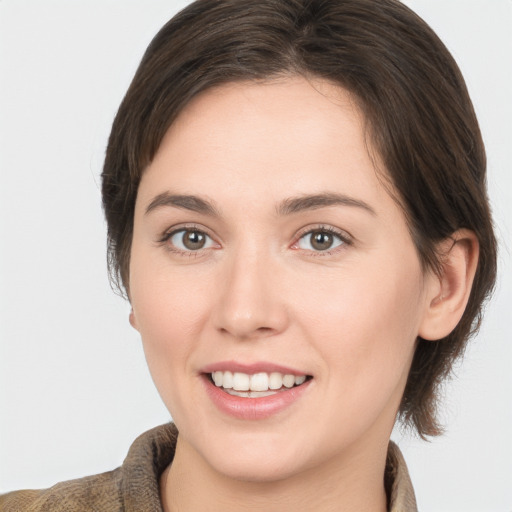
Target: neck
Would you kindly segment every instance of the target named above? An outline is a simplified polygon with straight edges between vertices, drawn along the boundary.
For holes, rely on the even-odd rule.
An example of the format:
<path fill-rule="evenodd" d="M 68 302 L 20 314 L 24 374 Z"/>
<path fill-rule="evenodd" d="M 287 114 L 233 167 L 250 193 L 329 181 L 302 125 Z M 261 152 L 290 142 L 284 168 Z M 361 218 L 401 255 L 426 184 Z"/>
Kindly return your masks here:
<path fill-rule="evenodd" d="M 384 473 L 387 450 L 387 444 L 372 452 L 367 456 L 356 450 L 352 450 L 356 455 L 347 452 L 342 459 L 333 459 L 320 467 L 315 467 L 276 481 L 246 481 L 234 479 L 219 472 L 205 461 L 190 444 L 180 436 L 177 443 L 176 452 L 173 462 L 162 475 L 161 484 L 162 501 L 165 512 L 187 512 L 197 510 L 207 510 L 211 512 L 257 511 L 280 512 L 300 510 L 304 512 L 325 512 L 335 510 L 365 512 L 385 512 L 387 501 L 384 486 Z"/>

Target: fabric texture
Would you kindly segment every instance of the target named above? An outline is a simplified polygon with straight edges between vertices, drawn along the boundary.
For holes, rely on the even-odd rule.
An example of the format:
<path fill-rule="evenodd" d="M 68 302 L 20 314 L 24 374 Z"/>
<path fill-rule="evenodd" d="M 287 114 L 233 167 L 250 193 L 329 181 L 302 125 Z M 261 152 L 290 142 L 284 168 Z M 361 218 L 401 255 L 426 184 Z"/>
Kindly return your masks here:
<path fill-rule="evenodd" d="M 16 491 L 0 496 L 0 512 L 162 512 L 159 490 L 159 479 L 165 468 L 172 462 L 178 433 L 176 427 L 171 423 L 153 429 L 138 437 L 132 445 L 122 466 L 112 471 L 89 477 L 59 483 L 49 489 Z M 385 480 L 390 512 L 418 512 L 414 492 L 402 454 L 396 445 L 390 441 L 387 462 Z"/>

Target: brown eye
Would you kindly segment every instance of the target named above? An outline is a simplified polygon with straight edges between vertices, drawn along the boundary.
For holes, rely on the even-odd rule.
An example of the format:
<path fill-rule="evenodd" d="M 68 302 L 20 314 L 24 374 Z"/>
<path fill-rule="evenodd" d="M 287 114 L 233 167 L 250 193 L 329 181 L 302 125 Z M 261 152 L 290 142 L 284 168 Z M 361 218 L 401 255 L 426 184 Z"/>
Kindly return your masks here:
<path fill-rule="evenodd" d="M 190 250 L 197 250 L 203 248 L 206 242 L 206 238 L 204 234 L 196 231 L 188 231 L 183 234 L 182 240 L 185 247 Z"/>
<path fill-rule="evenodd" d="M 344 240 L 337 234 L 325 229 L 318 229 L 309 232 L 302 236 L 298 243 L 299 248 L 311 251 L 320 252 L 335 248 L 343 244 Z"/>
<path fill-rule="evenodd" d="M 195 229 L 183 229 L 173 233 L 169 238 L 170 243 L 176 248 L 181 251 L 197 251 L 202 249 L 211 247 L 213 244 L 213 240 L 203 232 Z"/>
<path fill-rule="evenodd" d="M 315 249 L 320 251 L 330 249 L 333 243 L 333 237 L 331 233 L 321 232 L 316 232 L 312 234 L 311 239 L 311 246 Z"/>

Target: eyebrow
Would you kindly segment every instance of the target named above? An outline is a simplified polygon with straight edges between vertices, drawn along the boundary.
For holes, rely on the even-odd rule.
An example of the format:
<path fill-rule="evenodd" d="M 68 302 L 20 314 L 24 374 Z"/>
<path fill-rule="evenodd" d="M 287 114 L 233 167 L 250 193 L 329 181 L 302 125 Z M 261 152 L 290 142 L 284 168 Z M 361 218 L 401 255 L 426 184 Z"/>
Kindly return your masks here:
<path fill-rule="evenodd" d="M 343 194 L 333 193 L 321 193 L 300 196 L 286 199 L 279 204 L 276 209 L 278 215 L 284 216 L 305 211 L 318 209 L 333 206 L 346 206 L 360 208 L 376 216 L 375 210 L 364 201 L 347 196 Z M 163 207 L 173 207 L 215 217 L 220 217 L 219 211 L 211 201 L 197 196 L 191 195 L 172 194 L 167 191 L 156 196 L 147 207 L 145 213 L 147 214 L 156 209 Z"/>
<path fill-rule="evenodd" d="M 147 207 L 145 214 L 147 214 L 156 209 L 163 207 L 168 206 L 216 217 L 221 216 L 213 203 L 208 200 L 192 195 L 178 195 L 165 192 L 156 196 Z"/>
<path fill-rule="evenodd" d="M 333 206 L 346 206 L 360 208 L 376 216 L 376 211 L 370 205 L 363 201 L 343 194 L 333 193 L 321 193 L 319 194 L 306 195 L 298 197 L 286 199 L 278 206 L 277 211 L 279 215 L 288 215 L 304 211 Z"/>

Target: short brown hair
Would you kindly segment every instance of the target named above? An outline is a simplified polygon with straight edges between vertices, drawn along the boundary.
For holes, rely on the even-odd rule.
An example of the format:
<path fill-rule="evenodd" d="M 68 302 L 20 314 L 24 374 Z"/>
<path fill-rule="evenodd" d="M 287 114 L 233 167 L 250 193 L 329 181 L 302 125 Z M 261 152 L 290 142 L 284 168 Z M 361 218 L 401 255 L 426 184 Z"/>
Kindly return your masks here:
<path fill-rule="evenodd" d="M 436 418 L 439 384 L 448 376 L 456 359 L 461 355 L 468 339 L 479 327 L 483 303 L 493 288 L 496 272 L 496 245 L 486 190 L 486 164 L 484 147 L 475 114 L 461 73 L 447 49 L 425 22 L 397 0 L 200 0 L 191 4 L 167 23 L 154 38 L 147 50 L 115 118 L 109 140 L 102 177 L 103 203 L 108 226 L 108 259 L 113 283 L 129 294 L 129 265 L 135 201 L 140 178 L 157 151 L 165 133 L 187 103 L 202 91 L 228 82 L 268 80 L 279 76 L 296 75 L 326 79 L 350 91 L 358 101 L 368 123 L 368 131 L 372 145 L 384 163 L 404 214 L 424 268 L 438 269 L 437 243 L 461 228 L 472 230 L 477 236 L 480 247 L 479 261 L 470 298 L 462 319 L 450 335 L 434 343 L 419 339 L 399 413 L 405 423 L 414 425 L 422 437 L 440 433 Z"/>

